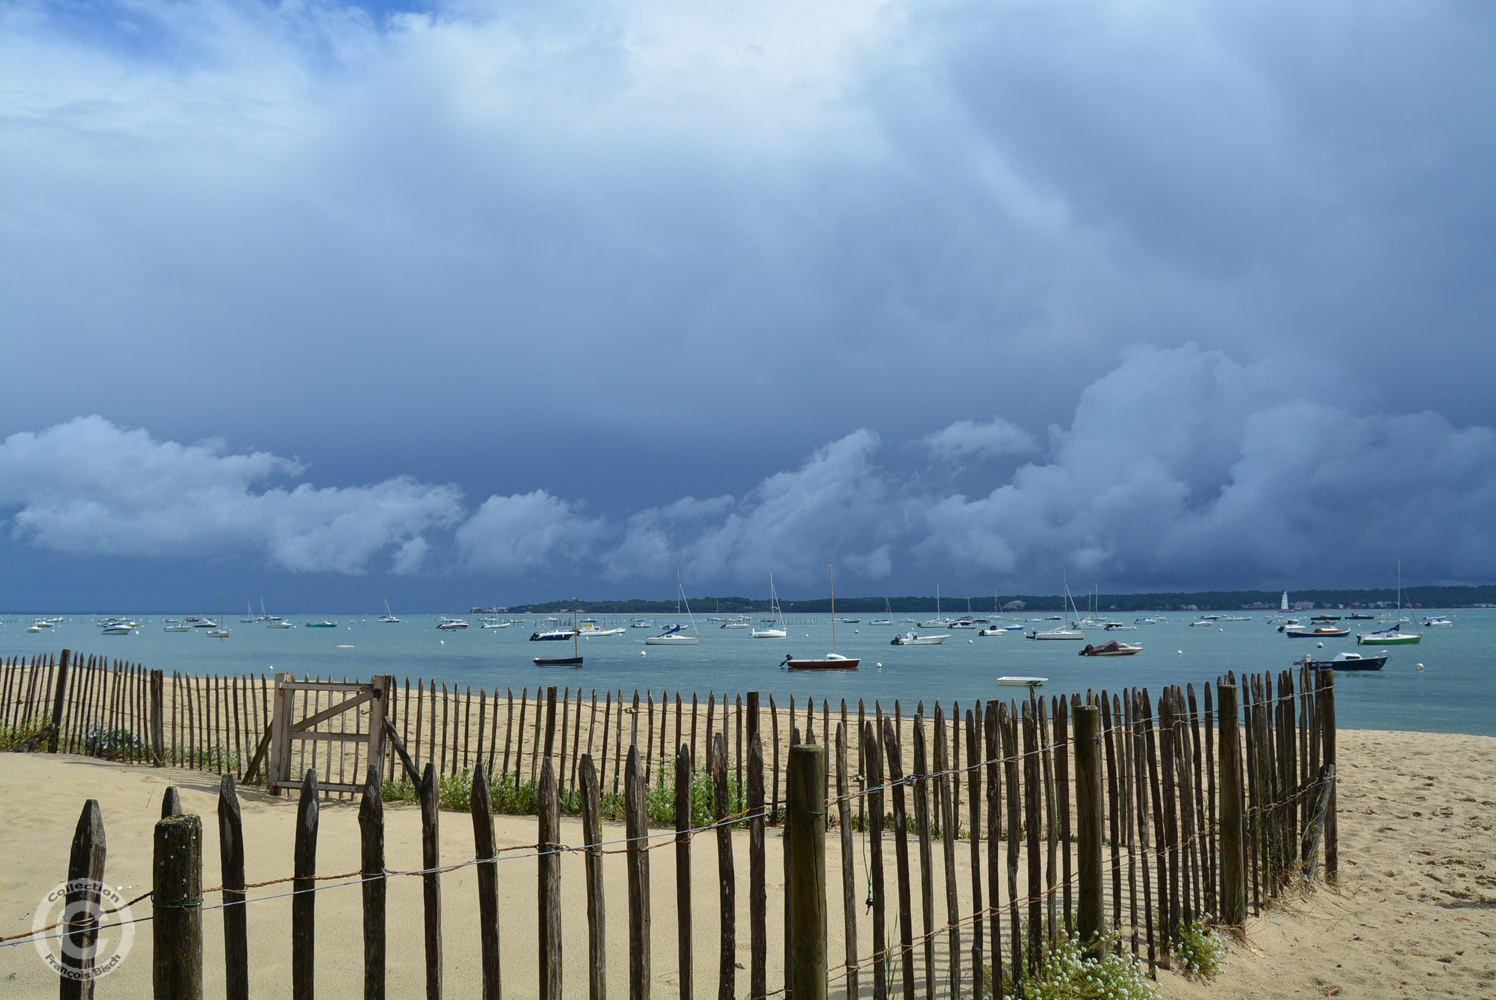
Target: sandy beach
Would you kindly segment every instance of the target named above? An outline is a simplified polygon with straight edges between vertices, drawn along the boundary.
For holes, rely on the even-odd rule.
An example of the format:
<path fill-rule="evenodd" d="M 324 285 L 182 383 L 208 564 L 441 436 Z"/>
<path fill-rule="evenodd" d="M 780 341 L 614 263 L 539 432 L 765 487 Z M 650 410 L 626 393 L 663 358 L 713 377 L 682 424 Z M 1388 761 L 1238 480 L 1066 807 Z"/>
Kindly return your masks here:
<path fill-rule="evenodd" d="M 1345 997 L 1471 997 L 1496 995 L 1496 738 L 1345 730 L 1340 735 L 1340 884 L 1282 898 L 1248 922 L 1243 937 L 1231 940 L 1227 971 L 1209 984 L 1160 970 L 1162 997 L 1340 996 Z M 5 754 L 0 761 L 7 816 L 0 828 L 0 936 L 29 931 L 39 904 L 65 877 L 71 835 L 84 799 L 99 799 L 108 836 L 107 882 L 130 900 L 150 886 L 150 832 L 168 784 L 180 788 L 185 810 L 204 816 L 204 886 L 217 886 L 216 778 L 206 773 L 109 764 L 82 757 Z M 520 847 L 500 863 L 502 966 L 506 994 L 527 997 L 536 993 L 535 929 L 536 861 L 523 847 L 537 841 L 533 817 L 497 817 L 499 847 Z M 361 895 L 357 886 L 331 882 L 318 896 L 317 981 L 321 996 L 349 996 L 361 993 Z M 443 876 L 444 978 L 449 996 L 473 996 L 479 982 L 474 869 L 466 868 Z M 295 802 L 242 791 L 249 882 L 289 875 Z M 399 877 L 390 880 L 389 991 L 392 996 L 419 995 L 424 984 L 420 879 Z M 697 994 L 716 992 L 719 944 L 716 838 L 698 837 L 692 847 L 693 951 Z M 249 906 L 253 993 L 268 996 L 289 994 L 289 899 L 264 899 Z M 651 852 L 653 970 L 656 996 L 677 994 L 676 886 L 673 846 Z M 564 983 L 568 996 L 586 993 L 586 929 L 582 856 L 563 857 Z M 358 869 L 357 804 L 333 801 L 323 803 L 317 871 L 333 875 Z M 606 863 L 610 994 L 627 995 L 626 900 L 621 855 Z M 8 997 L 54 997 L 57 983 L 30 943 L 0 949 L 0 977 Z M 150 995 L 149 924 L 141 924 L 130 953 L 99 986 L 100 997 Z M 780 983 L 783 873 L 778 829 L 769 830 L 767 847 L 769 987 Z M 393 871 L 420 867 L 419 815 L 410 805 L 387 809 L 386 864 Z M 748 991 L 748 840 L 745 832 L 733 835 L 737 888 L 737 995 Z M 472 857 L 472 825 L 467 814 L 441 815 L 442 860 L 456 863 Z M 205 970 L 208 996 L 222 995 L 220 918 L 204 908 Z M 834 968 L 844 953 L 840 894 L 829 898 L 828 947 Z M 840 871 L 840 847 L 835 832 L 828 837 L 828 872 Z M 582 843 L 580 821 L 563 817 L 563 840 Z M 858 929 L 861 954 L 872 951 L 866 923 Z M 604 839 L 622 839 L 621 826 L 607 825 Z M 257 891 L 266 896 L 288 891 L 280 885 Z M 959 878 L 964 906 L 970 884 Z"/>

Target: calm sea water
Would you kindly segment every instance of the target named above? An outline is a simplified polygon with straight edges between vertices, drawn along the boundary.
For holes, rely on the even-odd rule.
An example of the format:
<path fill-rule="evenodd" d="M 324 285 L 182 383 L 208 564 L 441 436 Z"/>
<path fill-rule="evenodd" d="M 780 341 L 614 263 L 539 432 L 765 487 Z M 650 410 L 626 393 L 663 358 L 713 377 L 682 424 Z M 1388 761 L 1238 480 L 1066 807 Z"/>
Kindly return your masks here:
<path fill-rule="evenodd" d="M 1355 651 L 1354 637 L 1323 641 L 1285 638 L 1265 614 L 1212 627 L 1190 627 L 1195 617 L 1168 613 L 1161 624 L 1138 624 L 1136 632 L 1091 633 L 1092 643 L 1114 638 L 1143 645 L 1143 653 L 1122 659 L 1077 656 L 1081 642 L 1031 642 L 1015 631 L 995 638 L 957 629 L 942 645 L 902 647 L 888 643 L 910 616 L 894 612 L 894 625 L 836 624 L 837 650 L 864 661 L 857 672 L 789 673 L 779 667 L 786 655 L 819 656 L 831 650 L 831 621 L 825 617 L 791 616 L 787 639 L 757 639 L 698 614 L 699 646 L 644 646 L 645 629 L 581 641 L 582 669 L 536 668 L 532 656 L 570 655 L 571 643 L 527 641 L 540 619 L 502 629 L 481 629 L 475 616 L 466 631 L 438 632 L 434 616 L 406 616 L 400 624 L 322 614 L 291 615 L 296 628 L 278 630 L 230 617 L 231 638 L 218 640 L 202 633 L 164 633 L 163 615 L 136 616 L 140 630 L 125 636 L 102 636 L 93 616 L 74 614 L 50 631 L 28 633 L 32 617 L 0 616 L 0 655 L 74 650 L 186 673 L 291 673 L 359 677 L 383 674 L 501 690 L 551 685 L 597 691 L 647 689 L 700 695 L 759 691 L 785 704 L 789 697 L 892 703 L 962 703 L 1023 694 L 995 683 L 1002 674 L 1047 676 L 1046 694 L 1146 685 L 1154 694 L 1167 684 L 1205 684 L 1225 672 L 1280 671 L 1308 652 L 1327 659 L 1342 649 Z M 1496 662 L 1496 610 L 1458 611 L 1453 628 L 1415 628 L 1424 638 L 1417 646 L 1361 647 L 1391 654 L 1383 671 L 1337 674 L 1337 714 L 1341 727 L 1496 735 L 1496 705 L 1491 678 Z M 305 627 L 324 618 L 340 623 L 337 629 Z M 626 625 L 629 619 L 604 617 L 602 626 Z M 1369 622 L 1342 622 L 1368 630 Z"/>

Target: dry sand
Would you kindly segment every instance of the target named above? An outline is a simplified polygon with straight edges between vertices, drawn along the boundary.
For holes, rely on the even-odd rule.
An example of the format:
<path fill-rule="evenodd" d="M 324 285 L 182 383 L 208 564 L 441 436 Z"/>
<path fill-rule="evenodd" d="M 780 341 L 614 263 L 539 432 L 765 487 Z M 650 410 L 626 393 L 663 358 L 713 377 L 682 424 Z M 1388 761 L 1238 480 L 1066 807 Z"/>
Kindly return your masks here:
<path fill-rule="evenodd" d="M 1232 941 L 1228 970 L 1210 985 L 1160 971 L 1163 997 L 1493 997 L 1496 986 L 1496 738 L 1360 731 L 1340 733 L 1340 884 L 1284 899 L 1248 922 L 1243 939 Z M 0 834 L 0 937 L 28 931 L 40 901 L 65 875 L 72 831 L 85 798 L 100 800 L 110 846 L 105 879 L 129 900 L 149 885 L 150 832 L 168 783 L 180 787 L 185 810 L 204 816 L 204 885 L 217 885 L 216 780 L 202 773 L 112 765 L 78 757 L 6 754 L 0 760 L 6 815 Z M 536 863 L 519 850 L 500 865 L 503 981 L 507 996 L 536 994 L 535 931 Z M 356 885 L 318 893 L 317 992 L 325 997 L 361 994 L 361 895 Z M 469 868 L 443 876 L 444 974 L 448 997 L 475 996 L 479 979 L 474 872 Z M 295 803 L 248 791 L 242 793 L 250 882 L 288 875 Z M 423 992 L 420 879 L 398 877 L 390 882 L 389 995 L 416 996 Z M 697 995 L 715 993 L 719 946 L 715 836 L 693 841 L 694 964 Z M 289 900 L 255 902 L 249 908 L 253 994 L 289 994 Z M 676 904 L 673 847 L 651 852 L 654 993 L 676 996 Z M 563 859 L 565 993 L 586 995 L 586 928 L 581 855 Z M 318 870 L 336 874 L 358 869 L 356 804 L 323 803 Z M 31 944 L 0 948 L 0 996 L 54 997 L 58 986 Z M 610 994 L 626 996 L 626 905 L 622 857 L 606 861 Z M 149 923 L 142 923 L 130 955 L 99 986 L 100 997 L 150 995 Z M 419 816 L 411 806 L 391 806 L 387 813 L 386 862 L 391 870 L 420 867 Z M 767 847 L 770 988 L 779 984 L 782 868 L 778 830 L 769 831 Z M 747 836 L 732 837 L 737 875 L 737 995 L 747 994 Z M 442 814 L 442 859 L 459 862 L 472 856 L 472 826 L 465 813 Z M 207 995 L 221 995 L 221 923 L 215 911 L 204 910 Z M 501 848 L 535 843 L 535 819 L 499 817 L 496 823 Z M 834 964 L 843 954 L 840 895 L 831 894 L 828 949 Z M 828 871 L 840 870 L 838 836 L 828 835 Z M 580 822 L 563 818 L 563 840 L 581 843 Z M 870 953 L 870 925 L 862 912 L 859 951 Z M 957 883 L 964 908 L 970 887 L 964 870 Z M 604 839 L 622 838 L 621 828 L 609 825 Z M 860 855 L 853 862 L 859 884 L 865 873 Z M 937 913 L 944 915 L 943 896 L 937 886 Z M 892 843 L 885 861 L 892 876 Z M 956 854 L 964 867 L 966 844 Z"/>

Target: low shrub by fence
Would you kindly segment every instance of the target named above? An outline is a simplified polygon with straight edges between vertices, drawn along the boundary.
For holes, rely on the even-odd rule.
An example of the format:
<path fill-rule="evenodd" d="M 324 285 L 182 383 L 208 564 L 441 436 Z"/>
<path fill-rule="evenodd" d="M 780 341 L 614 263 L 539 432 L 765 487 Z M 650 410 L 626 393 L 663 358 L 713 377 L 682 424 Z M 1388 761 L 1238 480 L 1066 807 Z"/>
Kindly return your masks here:
<path fill-rule="evenodd" d="M 589 993 L 599 997 L 609 961 L 602 894 L 606 865 L 627 868 L 629 994 L 646 997 L 667 971 L 683 997 L 700 981 L 724 996 L 817 995 L 816 982 L 846 995 L 999 996 L 1039 972 L 1047 947 L 1104 932 L 1109 947 L 1155 967 L 1190 959 L 1188 941 L 1203 920 L 1236 925 L 1296 881 L 1336 871 L 1333 676 L 1309 670 L 1218 679 L 1213 686 L 1108 692 L 979 704 L 884 713 L 882 705 L 761 709 L 756 692 L 689 709 L 682 699 L 558 694 L 499 698 L 387 683 L 386 746 L 365 739 L 373 713 L 361 702 L 334 731 L 315 686 L 287 678 L 170 678 L 127 664 L 71 663 L 67 652 L 54 660 L 11 661 L 0 672 L 0 722 L 19 744 L 221 772 L 221 887 L 186 901 L 163 895 L 161 866 L 152 905 L 158 947 L 175 947 L 188 980 L 205 912 L 222 912 L 229 996 L 245 996 L 250 976 L 243 939 L 243 908 L 279 891 L 269 884 L 246 890 L 234 777 L 252 774 L 256 748 L 269 745 L 276 699 L 285 714 L 335 738 L 307 740 L 289 768 L 301 795 L 291 871 L 293 992 L 311 995 L 315 889 L 360 885 L 364 895 L 366 996 L 384 995 L 384 886 L 389 878 L 417 876 L 426 888 L 424 935 L 428 996 L 440 995 L 444 930 L 439 920 L 442 875 L 475 866 L 481 920 L 457 945 L 481 953 L 485 995 L 498 995 L 500 941 L 531 940 L 542 996 L 560 996 L 562 921 L 558 891 L 564 868 L 586 883 Z M 341 781 L 355 768 L 365 849 L 360 870 L 332 876 L 314 870 L 318 799 L 329 767 Z M 693 969 L 692 918 L 691 847 L 699 834 L 718 841 L 718 969 Z M 405 792 L 420 802 L 424 834 L 421 864 L 399 871 L 382 857 L 384 801 Z M 673 963 L 652 954 L 648 864 L 656 849 L 676 855 Z M 473 857 L 446 864 L 436 853 L 436 819 L 441 800 L 472 812 L 475 834 Z M 499 913 L 492 890 L 501 867 L 533 861 L 539 901 L 533 914 Z M 537 816 L 536 842 L 500 853 L 493 848 L 493 803 L 500 797 Z M 766 827 L 783 820 L 784 926 L 768 926 Z M 732 827 L 748 830 L 747 955 L 737 945 L 740 881 L 731 848 Z M 102 877 L 103 853 L 90 839 L 103 823 L 85 806 L 73 854 L 94 878 Z M 194 817 L 166 816 L 157 837 L 177 855 L 190 854 Z M 581 814 L 582 842 L 566 846 L 559 830 L 563 809 Z M 839 931 L 840 953 L 826 967 L 827 923 Z M 820 746 L 821 766 L 792 767 L 807 746 Z M 840 870 L 826 870 L 824 839 L 831 836 Z M 622 837 L 601 832 L 608 815 L 624 820 Z M 866 857 L 865 891 L 853 871 L 858 853 Z M 825 899 L 841 898 L 840 919 L 826 913 Z M 86 938 L 96 927 L 50 929 Z"/>

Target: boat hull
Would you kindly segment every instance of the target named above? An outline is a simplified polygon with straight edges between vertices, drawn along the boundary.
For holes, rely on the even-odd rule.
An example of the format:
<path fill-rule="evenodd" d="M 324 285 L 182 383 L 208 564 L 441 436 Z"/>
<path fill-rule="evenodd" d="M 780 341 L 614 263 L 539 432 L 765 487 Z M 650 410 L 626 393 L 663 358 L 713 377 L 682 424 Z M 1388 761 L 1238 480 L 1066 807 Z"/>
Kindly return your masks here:
<path fill-rule="evenodd" d="M 536 657 L 532 659 L 536 666 L 550 666 L 581 667 L 583 664 L 583 657 L 579 656 L 571 657 Z"/>
<path fill-rule="evenodd" d="M 1323 660 L 1312 660 L 1307 658 L 1294 662 L 1316 669 L 1331 669 L 1341 671 L 1369 671 L 1382 670 L 1389 656 L 1384 655 L 1341 659 Z"/>
<path fill-rule="evenodd" d="M 800 660 L 787 658 L 784 665 L 788 670 L 857 670 L 861 661 L 857 658 L 841 659 L 808 659 Z"/>
<path fill-rule="evenodd" d="M 646 645 L 697 645 L 699 641 L 699 636 L 666 635 L 648 637 L 644 641 Z"/>
<path fill-rule="evenodd" d="M 1389 635 L 1371 634 L 1357 634 L 1357 645 L 1410 645 L 1419 644 L 1422 637 L 1414 634 Z"/>

